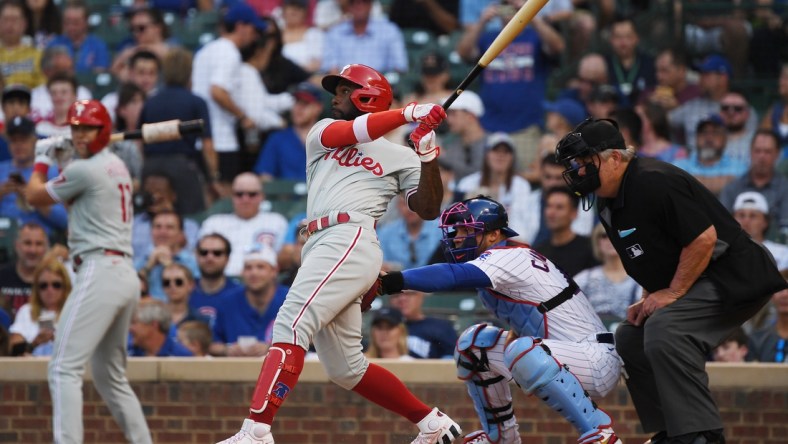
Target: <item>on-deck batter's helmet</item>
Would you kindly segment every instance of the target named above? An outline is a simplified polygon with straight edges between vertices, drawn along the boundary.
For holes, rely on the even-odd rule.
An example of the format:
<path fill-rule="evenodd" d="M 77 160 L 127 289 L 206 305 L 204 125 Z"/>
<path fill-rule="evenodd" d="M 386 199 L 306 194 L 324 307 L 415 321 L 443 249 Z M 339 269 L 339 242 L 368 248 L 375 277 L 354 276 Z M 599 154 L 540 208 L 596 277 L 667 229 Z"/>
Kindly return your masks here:
<path fill-rule="evenodd" d="M 477 234 L 488 232 L 499 229 L 506 238 L 517 236 L 517 232 L 508 227 L 508 215 L 503 205 L 488 197 L 481 195 L 453 204 L 440 215 L 440 227 L 443 232 L 443 243 L 445 256 L 449 262 L 466 262 L 476 258 L 478 245 L 476 240 Z M 466 235 L 458 236 L 457 227 L 466 227 Z M 462 244 L 456 245 L 456 239 L 463 239 Z"/>
<path fill-rule="evenodd" d="M 91 154 L 95 154 L 105 147 L 109 143 L 112 126 L 111 117 L 102 103 L 97 100 L 78 100 L 69 107 L 67 115 L 67 120 L 69 125 L 80 126 L 90 126 L 100 128 L 99 132 L 95 139 L 87 146 L 88 150 Z"/>
<path fill-rule="evenodd" d="M 321 83 L 324 89 L 332 94 L 336 94 L 336 88 L 340 80 L 344 79 L 361 87 L 351 94 L 351 101 L 360 111 L 369 113 L 374 112 L 387 111 L 390 107 L 393 100 L 393 94 L 391 86 L 385 77 L 380 73 L 374 69 L 368 66 L 360 64 L 351 64 L 345 66 L 338 75 L 328 75 L 323 78 Z"/>

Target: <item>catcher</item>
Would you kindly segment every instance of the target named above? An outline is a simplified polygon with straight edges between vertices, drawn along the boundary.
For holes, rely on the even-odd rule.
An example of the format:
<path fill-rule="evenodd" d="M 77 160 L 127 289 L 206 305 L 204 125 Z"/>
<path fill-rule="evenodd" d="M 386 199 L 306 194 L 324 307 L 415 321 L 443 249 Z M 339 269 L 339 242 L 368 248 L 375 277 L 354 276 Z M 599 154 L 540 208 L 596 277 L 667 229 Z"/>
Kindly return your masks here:
<path fill-rule="evenodd" d="M 397 293 L 407 289 L 429 292 L 476 287 L 483 303 L 496 317 L 512 326 L 509 332 L 487 324 L 472 325 L 461 334 L 455 350 L 458 377 L 464 381 L 484 429 L 465 436 L 465 443 L 521 443 L 509 385 L 512 379 L 528 394 L 534 394 L 569 421 L 579 431 L 579 444 L 598 443 L 611 444 L 620 442 L 612 427 L 612 419 L 589 398 L 605 397 L 617 384 L 621 369 L 621 361 L 615 350 L 613 334 L 605 331 L 605 327 L 582 292 L 573 281 L 544 256 L 526 245 L 510 243 L 506 239 L 518 235 L 508 226 L 508 216 L 503 206 L 490 198 L 480 196 L 451 205 L 440 217 L 445 254 L 450 263 L 434 265 L 382 275 L 364 299 L 370 304 L 375 295 Z"/>

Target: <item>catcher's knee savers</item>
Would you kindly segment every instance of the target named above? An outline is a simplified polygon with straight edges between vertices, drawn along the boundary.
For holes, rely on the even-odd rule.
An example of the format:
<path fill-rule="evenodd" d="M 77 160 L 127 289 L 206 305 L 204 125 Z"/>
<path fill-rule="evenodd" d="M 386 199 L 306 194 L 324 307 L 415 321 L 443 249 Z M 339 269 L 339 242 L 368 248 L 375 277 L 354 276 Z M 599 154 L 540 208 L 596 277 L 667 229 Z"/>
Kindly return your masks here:
<path fill-rule="evenodd" d="M 587 434 L 597 433 L 600 426 L 609 426 L 612 422 L 610 417 L 596 406 L 582 387 L 576 376 L 570 372 L 566 366 L 562 366 L 551 354 L 549 348 L 543 344 L 541 339 L 527 336 L 516 339 L 507 346 L 504 352 L 504 360 L 517 384 L 528 394 L 535 394 L 554 410 L 561 414 L 581 432 L 581 440 Z"/>
<path fill-rule="evenodd" d="M 277 347 L 271 347 L 264 361 L 255 389 L 250 409 L 254 413 L 262 413 L 270 402 L 277 407 L 282 404 L 285 398 L 289 393 L 291 388 L 280 380 L 281 371 L 295 374 L 299 373 L 292 364 L 292 358 L 288 359 L 291 355 L 281 348 Z"/>

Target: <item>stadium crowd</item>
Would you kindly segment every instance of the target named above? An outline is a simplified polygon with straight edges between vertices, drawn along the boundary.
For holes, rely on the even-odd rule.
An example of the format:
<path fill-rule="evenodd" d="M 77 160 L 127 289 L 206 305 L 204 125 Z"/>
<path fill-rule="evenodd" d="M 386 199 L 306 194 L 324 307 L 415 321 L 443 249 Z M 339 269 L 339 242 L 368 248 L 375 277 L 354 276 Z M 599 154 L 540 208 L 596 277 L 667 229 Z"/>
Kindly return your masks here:
<path fill-rule="evenodd" d="M 59 313 L 70 291 L 73 274 L 65 241 L 68 225 L 62 204 L 34 208 L 26 203 L 23 190 L 32 173 L 36 140 L 71 133 L 65 114 L 75 99 L 99 98 L 112 115 L 115 132 L 139 129 L 144 124 L 173 119 L 205 121 L 203 134 L 151 145 L 131 140 L 111 144 L 134 178 L 133 258 L 142 284 L 141 300 L 129 332 L 129 356 L 264 356 L 271 341 L 273 321 L 300 264 L 305 211 L 305 138 L 310 128 L 330 111 L 330 96 L 318 86 L 323 75 L 336 73 L 349 63 L 363 63 L 387 74 L 401 107 L 412 101 L 442 103 L 523 2 L 519 0 L 194 0 L 190 1 L 4 0 L 0 2 L 0 84 L 2 91 L 0 137 L 0 355 L 45 356 L 51 353 Z M 786 2 L 552 0 L 448 110 L 446 122 L 438 131 L 445 205 L 484 193 L 505 205 L 518 241 L 530 244 L 573 276 L 612 332 L 640 293 L 591 211 L 585 211 L 563 181 L 563 168 L 553 154 L 557 141 L 588 117 L 614 119 L 639 156 L 657 158 L 687 170 L 715 194 L 750 236 L 770 249 L 782 273 L 788 278 L 788 30 Z M 382 299 L 370 316 L 369 357 L 450 358 L 457 338 L 461 294 L 452 310 L 430 313 L 430 295 L 411 291 Z M 438 221 L 423 221 L 398 198 L 377 226 L 386 270 L 402 270 L 444 261 Z M 709 360 L 783 362 L 788 334 L 788 290 L 774 295 L 771 304 L 714 353 Z M 402 144 L 410 130 L 405 126 L 385 136 Z"/>

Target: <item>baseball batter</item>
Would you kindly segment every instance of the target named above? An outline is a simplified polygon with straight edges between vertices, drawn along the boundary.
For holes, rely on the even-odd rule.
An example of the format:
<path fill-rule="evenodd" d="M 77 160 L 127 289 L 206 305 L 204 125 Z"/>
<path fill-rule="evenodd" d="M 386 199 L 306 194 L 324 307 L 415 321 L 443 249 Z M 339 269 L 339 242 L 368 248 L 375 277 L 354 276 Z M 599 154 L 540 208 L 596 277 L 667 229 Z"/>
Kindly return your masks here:
<path fill-rule="evenodd" d="M 420 432 L 413 444 L 452 443 L 461 433 L 459 426 L 447 416 L 421 402 L 390 372 L 367 361 L 362 352 L 360 296 L 375 282 L 383 257 L 374 229 L 376 220 L 384 214 L 391 197 L 404 192 L 411 208 L 425 219 L 437 218 L 443 192 L 436 161 L 440 149 L 434 145 L 434 129 L 446 116 L 441 106 L 410 104 L 402 109 L 389 110 L 392 100 L 392 90 L 387 80 L 375 70 L 363 65 L 348 65 L 337 75 L 326 76 L 322 82 L 324 88 L 335 95 L 332 104 L 332 118 L 319 121 L 307 135 L 308 222 L 305 235 L 310 236 L 303 248 L 301 267 L 274 324 L 273 343 L 265 360 L 254 392 L 249 415 L 239 433 L 222 443 L 272 444 L 271 425 L 277 410 L 294 387 L 302 370 L 305 353 L 312 341 L 331 381 L 417 424 Z M 421 125 L 410 135 L 417 151 L 382 139 L 382 135 L 410 121 Z"/>
<path fill-rule="evenodd" d="M 622 364 L 615 350 L 613 334 L 608 332 L 588 301 L 573 281 L 544 256 L 524 244 L 507 244 L 506 239 L 518 235 L 508 225 L 508 215 L 500 203 L 486 197 L 480 196 L 452 205 L 440 216 L 446 254 L 451 263 L 427 266 L 381 276 L 382 293 L 389 294 L 411 289 L 428 292 L 464 288 L 477 288 L 484 305 L 512 328 L 509 332 L 484 324 L 471 326 L 460 335 L 455 351 L 459 378 L 465 381 L 484 429 L 465 436 L 465 443 L 521 443 L 517 422 L 513 412 L 510 382 L 513 378 L 527 394 L 534 394 L 567 419 L 580 433 L 579 443 L 620 443 L 613 430 L 611 418 L 588 398 L 605 397 L 617 384 Z"/>
<path fill-rule="evenodd" d="M 122 160 L 106 148 L 111 132 L 111 119 L 105 107 L 97 100 L 84 100 L 73 103 L 68 111 L 68 121 L 71 126 L 73 146 L 67 141 L 61 144 L 41 143 L 37 146 L 34 171 L 26 191 L 28 200 L 32 205 L 49 205 L 58 202 L 67 203 L 69 216 L 69 245 L 72 262 L 76 268 L 75 285 L 59 319 L 52 358 L 49 363 L 48 376 L 53 408 L 53 439 L 56 444 L 83 443 L 82 406 L 82 380 L 86 363 L 90 359 L 94 384 L 130 443 L 152 443 L 141 406 L 125 376 L 127 336 L 131 317 L 139 298 L 140 285 L 131 261 L 132 185 L 129 173 Z M 57 163 L 63 170 L 57 178 L 45 183 L 48 168 Z M 81 159 L 67 163 L 73 148 Z"/>

